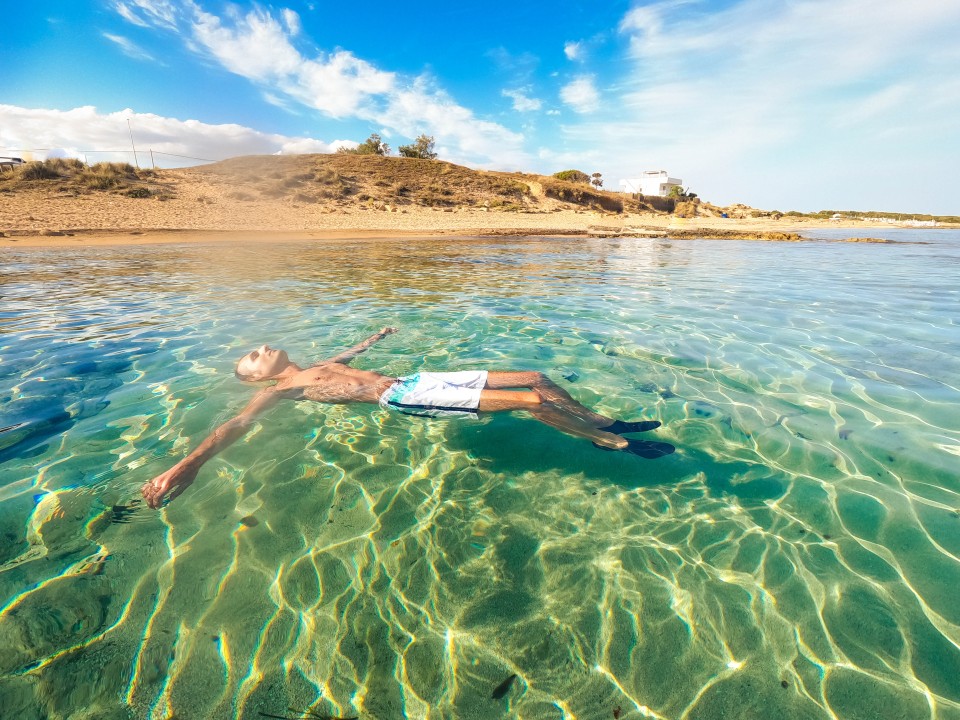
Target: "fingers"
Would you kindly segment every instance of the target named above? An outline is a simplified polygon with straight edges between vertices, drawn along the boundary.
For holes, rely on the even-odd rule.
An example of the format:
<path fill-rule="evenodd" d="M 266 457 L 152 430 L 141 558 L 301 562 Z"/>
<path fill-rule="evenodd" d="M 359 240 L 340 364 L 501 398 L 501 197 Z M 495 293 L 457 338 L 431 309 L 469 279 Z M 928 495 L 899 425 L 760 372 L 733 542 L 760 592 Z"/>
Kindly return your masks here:
<path fill-rule="evenodd" d="M 162 496 L 161 492 L 158 497 L 157 489 L 152 481 L 143 485 L 141 489 L 141 494 L 151 508 L 158 509 Z"/>
<path fill-rule="evenodd" d="M 163 498 L 169 488 L 166 478 L 166 473 L 144 484 L 141 489 L 141 494 L 151 508 L 157 509 L 161 506 Z"/>

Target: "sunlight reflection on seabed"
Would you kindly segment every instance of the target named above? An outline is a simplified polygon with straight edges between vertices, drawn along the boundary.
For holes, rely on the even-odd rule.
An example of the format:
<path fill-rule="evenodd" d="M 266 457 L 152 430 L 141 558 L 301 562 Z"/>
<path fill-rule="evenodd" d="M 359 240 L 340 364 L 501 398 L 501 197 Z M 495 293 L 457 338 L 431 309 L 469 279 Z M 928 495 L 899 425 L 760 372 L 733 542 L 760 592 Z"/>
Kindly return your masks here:
<path fill-rule="evenodd" d="M 919 283 L 915 256 L 892 246 L 841 248 L 614 240 L 562 241 L 512 239 L 339 246 L 255 247 L 154 247 L 136 262 L 115 249 L 98 249 L 85 264 L 60 251 L 19 252 L 3 291 L 21 310 L 4 324 L 0 342 L 0 647 L 0 713 L 27 720 L 299 716 L 547 719 L 912 718 L 960 720 L 960 498 L 955 464 L 960 453 L 960 340 L 955 331 L 956 283 L 932 260 Z M 291 404 L 265 415 L 246 437 L 206 465 L 194 486 L 158 513 L 138 504 L 138 486 L 184 456 L 208 431 L 243 408 L 252 390 L 231 375 L 235 358 L 262 341 L 280 345 L 305 362 L 326 356 L 387 323 L 402 330 L 355 362 L 396 376 L 424 369 L 535 369 L 546 373 L 585 403 L 611 416 L 662 420 L 655 437 L 677 444 L 677 454 L 654 462 L 598 450 L 521 415 L 454 422 L 398 417 L 377 408 Z M 851 280 L 847 268 L 867 255 L 874 272 Z"/>

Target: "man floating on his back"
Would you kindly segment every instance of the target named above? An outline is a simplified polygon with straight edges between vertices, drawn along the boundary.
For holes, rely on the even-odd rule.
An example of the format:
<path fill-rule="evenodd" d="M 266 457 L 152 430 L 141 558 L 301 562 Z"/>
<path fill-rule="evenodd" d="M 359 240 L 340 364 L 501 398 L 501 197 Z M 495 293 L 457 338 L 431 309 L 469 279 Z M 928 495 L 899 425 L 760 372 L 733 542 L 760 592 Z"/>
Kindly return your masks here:
<path fill-rule="evenodd" d="M 263 345 L 240 358 L 236 370 L 238 378 L 248 381 L 277 381 L 272 385 L 260 390 L 240 414 L 220 426 L 184 459 L 143 486 L 141 492 L 151 507 L 159 508 L 168 492 L 172 500 L 190 485 L 205 462 L 247 433 L 255 419 L 282 400 L 310 400 L 323 403 L 368 403 L 394 409 L 404 414 L 434 417 L 474 417 L 479 413 L 525 410 L 538 420 L 569 434 L 591 440 L 596 447 L 629 453 L 651 459 L 670 454 L 676 449 L 668 443 L 628 439 L 620 435 L 651 430 L 661 425 L 656 421 L 623 422 L 595 413 L 577 402 L 564 390 L 538 371 L 496 371 L 422 372 L 399 378 L 350 367 L 349 361 L 397 329 L 386 327 L 354 347 L 305 369 L 290 361 L 286 352 Z"/>

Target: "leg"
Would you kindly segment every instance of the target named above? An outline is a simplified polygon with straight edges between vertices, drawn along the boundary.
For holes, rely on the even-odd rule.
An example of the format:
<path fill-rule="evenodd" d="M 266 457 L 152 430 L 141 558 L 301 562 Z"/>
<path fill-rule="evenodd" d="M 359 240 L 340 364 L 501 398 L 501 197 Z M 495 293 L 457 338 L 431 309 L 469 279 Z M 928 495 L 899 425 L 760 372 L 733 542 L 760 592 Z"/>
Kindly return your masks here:
<path fill-rule="evenodd" d="M 526 387 L 535 391 L 548 403 L 566 413 L 579 419 L 595 428 L 604 430 L 608 433 L 623 434 L 650 431 L 660 426 L 660 421 L 646 421 L 626 422 L 595 413 L 576 401 L 561 387 L 552 381 L 542 373 L 534 371 L 520 371 L 518 372 L 488 372 L 486 387 L 495 389 L 504 388 Z"/>
<path fill-rule="evenodd" d="M 522 387 L 529 388 L 537 392 L 544 401 L 565 412 L 586 422 L 594 428 L 600 428 L 615 423 L 614 419 L 593 412 L 575 400 L 563 388 L 559 386 L 542 373 L 534 371 L 508 372 L 496 372 L 492 371 L 488 373 L 486 387 L 493 389 L 514 388 Z"/>
<path fill-rule="evenodd" d="M 490 389 L 483 389 L 480 395 L 479 411 L 486 412 L 525 410 L 531 413 L 536 419 L 564 432 L 591 440 L 598 445 L 610 449 L 622 449 L 628 446 L 628 441 L 615 434 L 605 432 L 579 416 L 571 414 L 561 407 L 542 398 L 539 392 L 535 391 L 528 392 Z"/>
<path fill-rule="evenodd" d="M 529 411 L 535 418 L 548 425 L 567 433 L 593 441 L 595 445 L 609 449 L 624 449 L 629 445 L 628 440 L 617 435 L 603 430 L 575 415 L 570 414 L 564 409 L 546 401 L 538 409 Z"/>
<path fill-rule="evenodd" d="M 499 390 L 483 388 L 480 393 L 478 410 L 482 412 L 490 412 L 520 410 L 533 410 L 539 407 L 542 401 L 540 397 L 536 392 L 530 391 L 525 392 L 521 391 Z"/>

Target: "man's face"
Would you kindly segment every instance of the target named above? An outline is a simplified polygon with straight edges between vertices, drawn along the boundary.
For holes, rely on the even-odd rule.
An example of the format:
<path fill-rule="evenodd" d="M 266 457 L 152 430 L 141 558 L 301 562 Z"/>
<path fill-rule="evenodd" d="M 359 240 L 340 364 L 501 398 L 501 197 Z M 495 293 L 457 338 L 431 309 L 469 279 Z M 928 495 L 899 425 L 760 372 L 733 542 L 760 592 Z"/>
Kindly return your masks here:
<path fill-rule="evenodd" d="M 262 379 L 271 377 L 279 373 L 290 363 L 286 352 L 279 349 L 272 349 L 264 345 L 243 356 L 238 363 L 237 368 L 238 373 L 256 379 Z"/>

